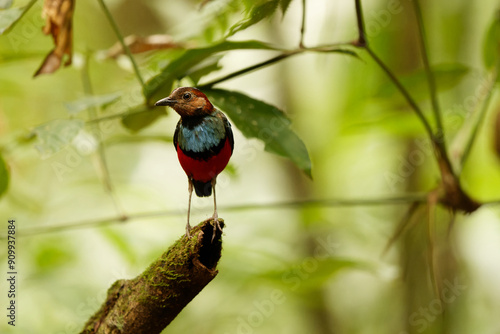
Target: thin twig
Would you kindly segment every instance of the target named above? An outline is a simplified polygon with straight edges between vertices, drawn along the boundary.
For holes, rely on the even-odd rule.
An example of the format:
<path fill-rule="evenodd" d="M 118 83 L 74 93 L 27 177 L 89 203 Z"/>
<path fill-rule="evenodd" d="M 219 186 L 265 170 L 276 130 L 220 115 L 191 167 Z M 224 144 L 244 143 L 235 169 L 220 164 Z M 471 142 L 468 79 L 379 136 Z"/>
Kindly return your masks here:
<path fill-rule="evenodd" d="M 368 45 L 368 41 L 366 37 L 361 0 L 355 0 L 356 17 L 358 29 L 358 41 L 351 43 L 355 46 L 365 49 L 372 58 L 391 80 L 393 83 L 399 90 L 416 113 L 424 126 L 432 142 L 435 142 L 435 138 L 431 126 L 425 117 L 422 111 L 418 105 L 398 79 L 388 67 L 374 52 Z"/>
<path fill-rule="evenodd" d="M 466 144 L 465 148 L 462 154 L 460 161 L 460 169 L 459 174 L 463 170 L 465 163 L 466 163 L 476 139 L 488 109 L 494 89 L 493 89 L 499 77 L 500 60 L 496 67 L 495 66 L 493 78 L 490 83 L 488 89 L 487 93 L 482 104 L 478 119 L 474 127 L 470 137 Z"/>
<path fill-rule="evenodd" d="M 141 85 L 142 89 L 145 90 L 145 83 L 142 77 L 137 64 L 129 48 L 126 44 L 122 35 L 115 21 L 108 8 L 104 2 L 104 0 L 98 0 L 98 1 L 102 8 L 117 37 L 123 49 L 127 55 L 131 62 L 136 76 Z"/>
<path fill-rule="evenodd" d="M 357 21 L 358 33 L 358 40 L 354 43 L 352 43 L 356 46 L 361 47 L 367 47 L 368 45 L 368 41 L 366 37 L 366 34 L 364 24 L 363 13 L 362 9 L 361 0 L 355 0 L 356 17 Z"/>
<path fill-rule="evenodd" d="M 447 185 L 459 185 L 459 181 L 455 173 L 447 152 L 445 141 L 443 134 L 442 127 L 437 99 L 435 95 L 436 92 L 434 78 L 428 62 L 425 44 L 423 26 L 421 15 L 417 15 L 420 21 L 423 55 L 426 65 L 427 75 L 429 82 L 429 87 L 435 103 L 436 117 L 439 121 L 437 134 L 435 134 L 429 122 L 418 105 L 394 74 L 388 67 L 374 52 L 368 45 L 365 32 L 363 16 L 361 5 L 361 0 L 355 0 L 356 14 L 358 24 L 359 40 L 351 44 L 355 46 L 364 48 L 372 58 L 386 74 L 403 95 L 414 110 L 424 126 L 427 133 L 433 145 L 436 158 L 440 168 L 442 182 Z M 416 11 L 419 12 L 419 6 Z"/>
<path fill-rule="evenodd" d="M 419 2 L 418 0 L 413 1 L 418 27 L 419 29 L 419 40 L 422 60 L 424 65 L 430 95 L 431 99 L 432 108 L 434 115 L 436 123 L 437 129 L 437 137 L 442 139 L 443 143 L 445 139 L 444 134 L 444 129 L 437 96 L 437 89 L 434 74 L 431 68 L 428 55 L 428 51 L 426 43 L 426 37 L 422 14 Z"/>
<path fill-rule="evenodd" d="M 438 161 L 442 161 L 446 165 L 446 169 L 441 169 L 441 173 L 451 173 L 452 178 L 457 178 L 449 157 L 447 148 L 444 128 L 441 114 L 437 96 L 437 90 L 435 78 L 431 68 L 428 56 L 428 52 L 426 42 L 426 37 L 422 14 L 419 1 L 415 0 L 413 4 L 419 30 L 419 40 L 421 52 L 421 56 L 423 61 L 431 99 L 432 109 L 436 124 L 436 132 L 433 136 L 434 140 L 433 141 L 439 154 L 437 157 Z M 447 177 L 447 175 L 443 175 L 443 177 Z"/>
<path fill-rule="evenodd" d="M 418 105 L 398 79 L 382 60 L 374 53 L 370 47 L 366 46 L 364 48 L 372 58 L 379 66 L 391 80 L 398 89 L 400 91 L 419 118 L 424 126 L 427 133 L 433 143 L 436 142 L 433 131 L 430 124 L 427 120 L 422 111 Z"/>
<path fill-rule="evenodd" d="M 234 72 L 220 78 L 216 79 L 204 84 L 197 86 L 201 89 L 206 88 L 210 88 L 214 85 L 219 83 L 242 75 L 256 70 L 273 64 L 277 62 L 287 58 L 293 55 L 300 53 L 300 51 L 296 51 L 292 52 L 287 52 L 265 61 L 248 67 Z"/>
<path fill-rule="evenodd" d="M 428 195 L 420 193 L 406 195 L 385 198 L 363 199 L 319 199 L 283 201 L 279 202 L 258 204 L 260 203 L 226 206 L 222 206 L 219 211 L 224 212 L 234 212 L 252 210 L 265 210 L 288 209 L 300 208 L 308 206 L 337 207 L 368 206 L 395 205 L 403 205 L 409 203 L 425 203 Z M 22 231 L 22 236 L 35 235 L 45 233 L 66 231 L 69 230 L 94 227 L 126 222 L 139 219 L 143 219 L 184 215 L 184 211 L 174 210 L 164 210 L 166 211 L 147 212 L 131 214 L 124 216 L 116 216 L 84 221 L 63 223 L 28 229 Z M 0 239 L 5 239 L 6 235 L 0 235 Z"/>
<path fill-rule="evenodd" d="M 416 223 L 417 219 L 414 219 L 414 216 L 417 210 L 422 203 L 420 202 L 413 202 L 407 210 L 405 214 L 396 227 L 394 232 L 387 242 L 383 252 L 382 251 L 382 256 L 385 256 L 391 247 L 395 242 L 402 234 Z"/>
<path fill-rule="evenodd" d="M 427 211 L 428 216 L 427 219 L 427 230 L 428 252 L 427 254 L 429 263 L 429 273 L 435 295 L 436 298 L 440 298 L 441 294 L 440 292 L 441 290 L 439 282 L 441 281 L 438 269 L 438 266 L 436 256 L 436 233 L 435 229 L 436 223 L 435 218 L 436 212 L 436 208 L 439 200 L 437 191 L 431 191 L 428 196 Z"/>
<path fill-rule="evenodd" d="M 346 46 L 351 44 L 349 43 L 342 44 L 336 44 L 321 46 L 310 48 L 305 48 L 287 51 L 275 57 L 262 62 L 231 73 L 222 77 L 197 86 L 198 88 L 203 89 L 210 88 L 217 84 L 248 73 L 265 67 L 273 64 L 289 57 L 300 54 L 304 52 L 334 52 L 343 53 L 354 56 L 357 56 L 355 52 L 348 50 L 342 49 L 341 46 Z"/>
<path fill-rule="evenodd" d="M 102 179 L 105 190 L 110 196 L 119 215 L 123 217 L 125 214 L 112 184 L 105 152 L 105 148 L 102 137 L 102 134 L 97 123 L 92 123 L 91 128 L 92 132 L 98 143 L 98 151 L 97 158 L 100 169 L 102 173 Z M 89 73 L 88 62 L 89 64 L 89 58 L 87 55 L 82 70 L 82 83 L 84 92 L 88 96 L 92 96 L 94 95 Z M 97 109 L 95 106 L 91 106 L 88 110 L 89 119 L 92 120 L 97 118 Z"/>
<path fill-rule="evenodd" d="M 305 31 L 306 13 L 306 0 L 302 0 L 302 17 L 301 24 L 300 35 L 299 48 L 304 48 L 304 37 Z"/>

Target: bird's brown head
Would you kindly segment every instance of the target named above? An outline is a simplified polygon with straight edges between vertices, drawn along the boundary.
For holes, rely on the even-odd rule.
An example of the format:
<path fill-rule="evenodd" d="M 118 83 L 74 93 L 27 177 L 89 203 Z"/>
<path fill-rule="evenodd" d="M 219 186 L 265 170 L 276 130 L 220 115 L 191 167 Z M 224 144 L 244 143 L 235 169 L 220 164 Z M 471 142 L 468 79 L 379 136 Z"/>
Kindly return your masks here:
<path fill-rule="evenodd" d="M 169 106 L 175 110 L 181 117 L 186 117 L 201 116 L 211 114 L 214 108 L 206 96 L 198 89 L 191 87 L 181 87 L 176 89 L 167 97 L 156 102 L 155 106 Z"/>

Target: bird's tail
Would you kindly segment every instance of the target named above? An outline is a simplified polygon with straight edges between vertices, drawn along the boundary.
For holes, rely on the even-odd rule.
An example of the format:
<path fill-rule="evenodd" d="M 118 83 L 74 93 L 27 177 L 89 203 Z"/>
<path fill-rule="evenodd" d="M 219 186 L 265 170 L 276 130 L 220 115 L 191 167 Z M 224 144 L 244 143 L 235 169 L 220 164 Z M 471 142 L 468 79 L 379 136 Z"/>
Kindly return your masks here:
<path fill-rule="evenodd" d="M 193 180 L 192 181 L 197 197 L 207 197 L 211 195 L 212 191 L 212 186 L 211 181 L 206 182 Z"/>

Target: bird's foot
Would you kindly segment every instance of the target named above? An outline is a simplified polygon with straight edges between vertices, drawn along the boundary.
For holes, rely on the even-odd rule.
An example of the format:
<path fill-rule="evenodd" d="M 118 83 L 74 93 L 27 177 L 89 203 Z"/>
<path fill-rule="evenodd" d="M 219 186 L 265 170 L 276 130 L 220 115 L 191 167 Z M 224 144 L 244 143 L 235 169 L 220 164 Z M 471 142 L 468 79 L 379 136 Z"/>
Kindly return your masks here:
<path fill-rule="evenodd" d="M 210 219 L 213 221 L 213 231 L 212 238 L 211 242 L 213 243 L 217 230 L 218 229 L 222 234 L 222 228 L 220 224 L 220 221 L 217 214 L 213 214 L 215 215 Z"/>

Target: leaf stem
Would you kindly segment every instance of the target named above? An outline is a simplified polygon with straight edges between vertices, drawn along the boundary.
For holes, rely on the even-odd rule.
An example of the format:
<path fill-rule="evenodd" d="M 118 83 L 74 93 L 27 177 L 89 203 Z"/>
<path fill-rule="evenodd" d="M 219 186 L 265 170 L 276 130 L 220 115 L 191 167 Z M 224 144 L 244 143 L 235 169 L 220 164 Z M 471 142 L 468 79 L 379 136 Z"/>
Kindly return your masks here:
<path fill-rule="evenodd" d="M 140 72 L 137 64 L 129 48 L 126 44 L 122 35 L 111 13 L 103 0 L 98 0 L 98 1 L 102 8 L 117 37 L 123 49 L 127 55 L 131 62 L 134 70 L 135 75 L 140 83 L 143 90 L 144 91 L 146 87 L 143 79 Z"/>

